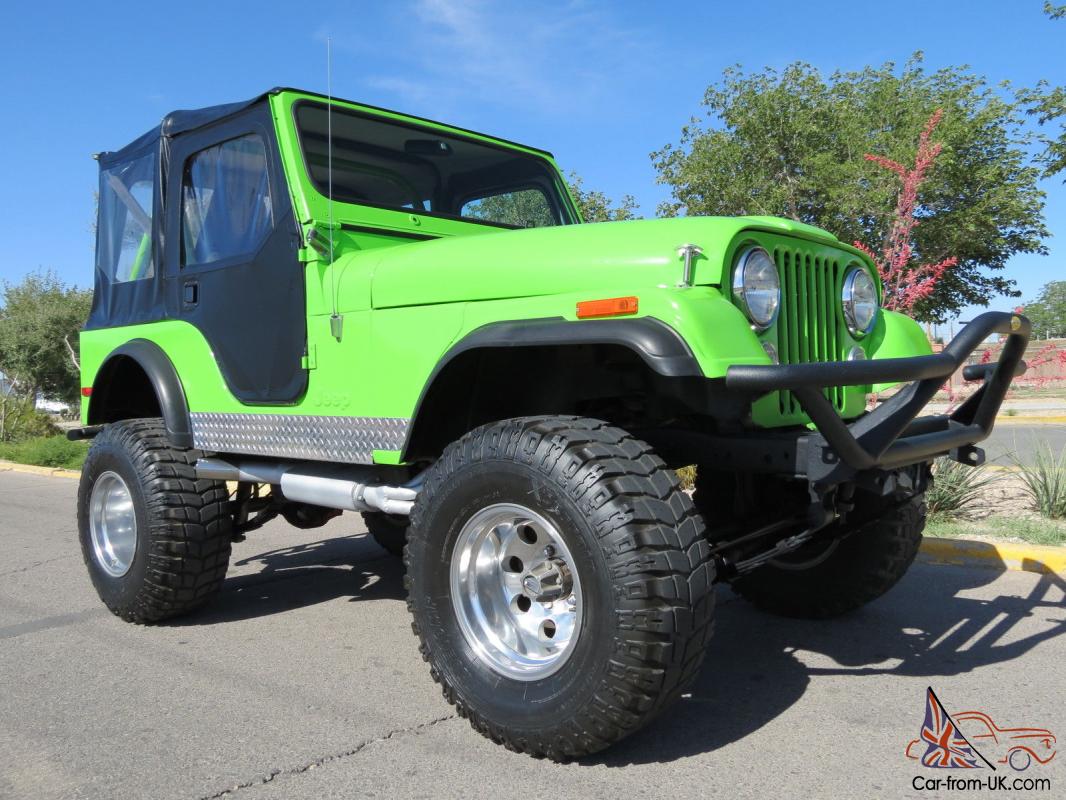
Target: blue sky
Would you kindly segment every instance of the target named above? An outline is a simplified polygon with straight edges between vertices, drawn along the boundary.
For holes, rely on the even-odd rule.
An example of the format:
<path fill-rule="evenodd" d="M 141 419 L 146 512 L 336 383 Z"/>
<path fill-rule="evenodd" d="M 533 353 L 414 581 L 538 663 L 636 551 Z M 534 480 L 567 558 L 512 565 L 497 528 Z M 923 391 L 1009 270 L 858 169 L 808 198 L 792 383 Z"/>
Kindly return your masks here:
<path fill-rule="evenodd" d="M 278 84 L 325 90 L 325 37 L 334 38 L 334 93 L 492 133 L 552 150 L 564 169 L 579 171 L 588 187 L 637 197 L 645 215 L 652 215 L 668 189 L 657 185 L 648 153 L 678 139 L 681 127 L 698 109 L 703 91 L 727 66 L 738 63 L 751 70 L 805 60 L 827 71 L 905 60 L 914 50 L 924 50 L 929 68 L 966 63 L 992 80 L 1030 86 L 1040 79 L 1066 85 L 1066 21 L 1051 22 L 1041 13 L 1042 0 L 895 1 L 872 4 L 840 0 L 736 2 L 461 2 L 457 0 L 289 3 L 272 2 L 8 3 L 0 19 L 0 67 L 5 78 L 0 118 L 5 184 L 0 232 L 6 254 L 0 261 L 0 279 L 15 279 L 35 267 L 52 267 L 68 282 L 91 285 L 94 152 L 117 148 L 155 124 L 167 111 L 243 99 Z M 1007 268 L 1028 299 L 1047 281 L 1066 275 L 1066 188 L 1059 179 L 1045 182 L 1050 256 L 1017 256 Z"/>

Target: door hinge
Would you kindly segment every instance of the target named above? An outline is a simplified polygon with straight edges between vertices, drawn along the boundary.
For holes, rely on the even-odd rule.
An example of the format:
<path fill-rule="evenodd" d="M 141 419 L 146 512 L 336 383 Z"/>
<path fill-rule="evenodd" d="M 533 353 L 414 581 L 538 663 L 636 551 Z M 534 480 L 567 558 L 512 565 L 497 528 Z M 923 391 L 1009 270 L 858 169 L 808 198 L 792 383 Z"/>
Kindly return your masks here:
<path fill-rule="evenodd" d="M 317 364 L 316 349 L 315 345 L 311 345 L 307 348 L 307 352 L 301 357 L 301 368 L 305 370 L 312 370 L 317 368 Z"/>

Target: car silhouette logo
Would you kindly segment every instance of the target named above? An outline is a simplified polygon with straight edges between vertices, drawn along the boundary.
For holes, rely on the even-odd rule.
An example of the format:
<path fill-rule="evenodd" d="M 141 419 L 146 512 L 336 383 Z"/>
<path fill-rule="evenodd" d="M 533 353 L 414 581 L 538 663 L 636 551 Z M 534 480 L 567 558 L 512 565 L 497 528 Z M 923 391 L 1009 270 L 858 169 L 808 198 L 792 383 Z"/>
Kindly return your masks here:
<path fill-rule="evenodd" d="M 971 768 L 983 766 L 982 762 L 994 770 L 997 765 L 1006 765 L 1018 771 L 1026 770 L 1033 764 L 1048 764 L 1057 754 L 1057 738 L 1049 729 L 1034 727 L 1004 727 L 995 722 L 986 712 L 974 710 L 948 714 L 931 688 L 927 692 L 926 718 L 919 738 L 911 740 L 905 748 L 905 757 L 921 761 L 924 766 L 935 768 Z"/>

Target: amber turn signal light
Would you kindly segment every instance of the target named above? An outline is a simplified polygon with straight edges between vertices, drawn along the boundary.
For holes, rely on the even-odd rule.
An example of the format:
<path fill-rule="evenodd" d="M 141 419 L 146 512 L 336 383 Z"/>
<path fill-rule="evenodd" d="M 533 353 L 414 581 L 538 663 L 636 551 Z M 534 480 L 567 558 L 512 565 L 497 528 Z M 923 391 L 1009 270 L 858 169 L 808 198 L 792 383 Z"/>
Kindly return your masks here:
<path fill-rule="evenodd" d="M 638 309 L 638 298 L 634 296 L 598 300 L 584 301 L 577 303 L 577 310 L 576 314 L 579 319 L 606 317 L 625 315 L 637 313 Z"/>

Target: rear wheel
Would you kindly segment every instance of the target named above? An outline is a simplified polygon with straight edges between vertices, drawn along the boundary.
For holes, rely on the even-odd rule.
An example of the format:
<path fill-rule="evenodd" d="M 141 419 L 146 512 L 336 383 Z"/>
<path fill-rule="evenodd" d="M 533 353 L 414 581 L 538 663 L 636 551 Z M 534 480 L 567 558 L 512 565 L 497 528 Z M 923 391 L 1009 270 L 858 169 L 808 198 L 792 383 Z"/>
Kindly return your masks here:
<path fill-rule="evenodd" d="M 368 531 L 377 544 L 390 554 L 401 559 L 403 556 L 409 522 L 409 517 L 381 512 L 363 512 L 362 517 Z"/>
<path fill-rule="evenodd" d="M 713 567 L 701 520 L 674 476 L 647 445 L 600 421 L 571 417 L 519 418 L 481 427 L 450 446 L 432 468 L 414 506 L 406 554 L 408 601 L 423 655 L 446 697 L 477 731 L 510 749 L 562 760 L 592 753 L 638 729 L 681 693 L 698 672 L 711 631 L 713 604 Z"/>
<path fill-rule="evenodd" d="M 97 593 L 112 612 L 129 621 L 141 623 L 157 621 L 191 611 L 211 599 L 224 581 L 231 549 L 232 519 L 225 482 L 197 478 L 194 467 L 201 451 L 176 449 L 170 445 L 162 419 L 138 419 L 109 424 L 93 441 L 82 472 L 78 498 L 79 537 L 85 562 Z"/>
<path fill-rule="evenodd" d="M 854 610 L 883 595 L 898 583 L 915 559 L 922 537 L 926 516 L 924 495 L 917 495 L 901 503 L 869 498 L 863 500 L 867 507 L 856 506 L 855 514 L 866 521 L 834 526 L 817 539 L 732 581 L 733 590 L 762 609 L 783 616 L 805 618 L 831 618 Z M 882 506 L 873 510 L 870 505 Z"/>

